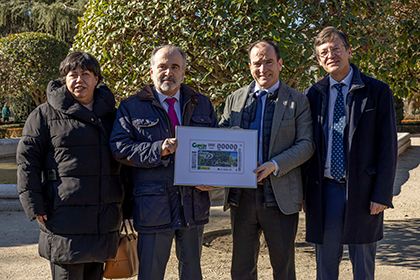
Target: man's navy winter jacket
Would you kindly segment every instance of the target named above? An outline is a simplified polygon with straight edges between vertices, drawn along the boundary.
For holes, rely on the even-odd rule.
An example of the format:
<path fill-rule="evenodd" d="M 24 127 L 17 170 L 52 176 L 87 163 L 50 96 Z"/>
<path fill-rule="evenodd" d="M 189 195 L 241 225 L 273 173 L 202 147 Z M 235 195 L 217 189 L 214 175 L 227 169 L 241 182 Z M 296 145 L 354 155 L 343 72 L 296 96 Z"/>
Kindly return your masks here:
<path fill-rule="evenodd" d="M 124 164 L 131 166 L 131 170 L 133 182 L 134 208 L 133 216 L 135 229 L 141 233 L 151 233 L 187 227 L 188 228 L 208 223 L 210 202 L 208 192 L 203 192 L 191 186 L 173 186 L 174 168 L 174 154 L 161 159 L 161 147 L 164 140 L 175 136 L 169 116 L 160 103 L 157 94 L 152 86 L 146 85 L 139 93 L 122 101 L 119 107 L 110 142 L 115 158 Z M 217 127 L 217 119 L 212 104 L 208 98 L 196 92 L 184 84 L 181 84 L 181 102 L 182 126 Z"/>

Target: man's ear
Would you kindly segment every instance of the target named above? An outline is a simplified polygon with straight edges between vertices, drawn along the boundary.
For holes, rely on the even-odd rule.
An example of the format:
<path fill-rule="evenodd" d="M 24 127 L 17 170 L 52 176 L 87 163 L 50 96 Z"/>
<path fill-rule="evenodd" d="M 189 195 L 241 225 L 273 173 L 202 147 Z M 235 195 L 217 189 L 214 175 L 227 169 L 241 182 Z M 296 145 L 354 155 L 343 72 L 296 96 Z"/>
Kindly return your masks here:
<path fill-rule="evenodd" d="M 279 67 L 280 72 L 282 69 L 283 61 L 281 57 L 278 61 Z"/>
<path fill-rule="evenodd" d="M 183 71 L 182 80 L 180 81 L 184 81 L 185 75 L 185 67 Z"/>

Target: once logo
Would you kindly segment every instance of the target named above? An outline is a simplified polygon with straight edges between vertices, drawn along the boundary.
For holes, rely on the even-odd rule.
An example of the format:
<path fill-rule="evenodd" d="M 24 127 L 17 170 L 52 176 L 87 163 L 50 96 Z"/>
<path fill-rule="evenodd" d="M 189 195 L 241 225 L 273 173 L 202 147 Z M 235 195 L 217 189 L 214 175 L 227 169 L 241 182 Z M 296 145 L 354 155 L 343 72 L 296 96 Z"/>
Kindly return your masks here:
<path fill-rule="evenodd" d="M 198 144 L 194 142 L 192 144 L 193 149 L 194 148 L 204 149 L 208 146 L 206 144 L 202 143 L 203 144 Z"/>

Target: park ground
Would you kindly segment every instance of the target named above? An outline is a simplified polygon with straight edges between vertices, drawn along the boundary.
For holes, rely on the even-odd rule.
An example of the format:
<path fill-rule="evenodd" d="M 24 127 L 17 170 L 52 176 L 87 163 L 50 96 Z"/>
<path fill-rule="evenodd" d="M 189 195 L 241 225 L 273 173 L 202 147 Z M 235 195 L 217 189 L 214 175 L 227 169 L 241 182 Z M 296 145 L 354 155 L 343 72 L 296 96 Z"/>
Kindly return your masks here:
<path fill-rule="evenodd" d="M 412 145 L 398 159 L 397 175 L 394 187 L 394 209 L 385 210 L 384 239 L 379 243 L 376 261 L 376 272 L 375 279 L 390 280 L 415 280 L 420 279 L 420 141 L 420 135 L 413 135 L 411 139 Z M 29 222 L 23 212 L 0 212 L 0 279 L 27 280 L 42 280 L 51 279 L 48 261 L 38 256 L 37 250 L 38 234 L 38 228 L 35 222 Z M 206 246 L 203 246 L 202 261 L 203 279 L 214 280 L 230 279 L 230 269 L 232 240 L 230 235 L 226 235 L 224 230 L 229 229 L 229 212 L 223 212 L 219 202 L 211 207 L 211 220 L 205 229 L 205 240 Z M 314 247 L 305 241 L 305 225 L 304 214 L 301 213 L 296 245 L 296 265 L 297 279 L 316 279 Z M 258 267 L 258 279 L 272 279 L 272 275 L 267 248 L 263 245 L 260 252 Z M 346 250 L 340 268 L 340 280 L 352 280 L 351 266 Z M 169 280 L 178 279 L 177 272 L 177 261 L 173 250 L 167 267 L 165 279 Z"/>

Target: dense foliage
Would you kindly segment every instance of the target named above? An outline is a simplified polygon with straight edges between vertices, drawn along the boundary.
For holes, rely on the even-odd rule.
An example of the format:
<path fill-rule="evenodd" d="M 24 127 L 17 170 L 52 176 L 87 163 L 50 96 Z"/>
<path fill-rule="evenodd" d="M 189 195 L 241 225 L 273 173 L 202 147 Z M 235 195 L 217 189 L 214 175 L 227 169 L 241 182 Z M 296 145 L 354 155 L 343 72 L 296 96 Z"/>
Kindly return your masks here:
<path fill-rule="evenodd" d="M 418 47 L 419 29 L 418 17 L 419 9 L 414 11 L 404 10 L 411 1 L 372 0 L 352 1 L 292 1 L 234 0 L 228 1 L 216 0 L 200 1 L 182 0 L 143 0 L 90 0 L 86 7 L 86 11 L 80 21 L 79 31 L 73 48 L 90 52 L 100 60 L 108 84 L 121 96 L 126 96 L 138 90 L 144 83 L 149 82 L 149 55 L 155 46 L 168 43 L 180 46 L 187 52 L 189 63 L 186 73 L 186 83 L 203 93 L 207 93 L 215 103 L 222 101 L 231 91 L 249 83 L 252 79 L 249 73 L 247 57 L 247 47 L 250 43 L 263 38 L 278 41 L 285 67 L 280 74 L 283 81 L 301 91 L 323 74 L 313 56 L 313 39 L 322 28 L 333 25 L 347 32 L 350 37 L 353 50 L 353 60 L 363 71 L 388 83 L 402 96 L 418 91 L 419 51 Z"/>
<path fill-rule="evenodd" d="M 78 17 L 82 16 L 84 11 L 84 7 L 88 0 L 4 0 L 0 0 L 0 38 L 10 34 L 26 32 L 38 32 L 51 34 L 70 44 L 73 42 L 73 39 L 77 32 Z"/>
<path fill-rule="evenodd" d="M 59 77 L 59 73 L 58 68 L 60 63 L 67 55 L 69 48 L 66 43 L 49 34 L 35 33 L 30 32 L 11 35 L 0 39 L 0 92 L 5 95 L 12 95 L 29 94 L 37 106 L 46 101 L 46 95 L 45 93 L 48 82 Z"/>

